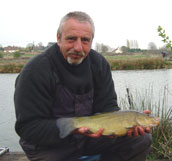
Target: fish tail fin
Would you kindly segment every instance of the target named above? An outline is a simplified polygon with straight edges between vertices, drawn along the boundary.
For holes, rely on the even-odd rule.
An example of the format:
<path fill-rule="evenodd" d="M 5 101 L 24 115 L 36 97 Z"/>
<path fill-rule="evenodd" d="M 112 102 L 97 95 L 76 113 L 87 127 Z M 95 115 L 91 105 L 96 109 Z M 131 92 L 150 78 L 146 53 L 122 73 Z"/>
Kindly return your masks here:
<path fill-rule="evenodd" d="M 58 120 L 57 118 L 56 124 L 59 130 L 59 134 L 60 138 L 64 138 L 70 134 L 74 129 L 76 129 L 74 126 L 73 122 L 73 118 L 59 118 Z"/>

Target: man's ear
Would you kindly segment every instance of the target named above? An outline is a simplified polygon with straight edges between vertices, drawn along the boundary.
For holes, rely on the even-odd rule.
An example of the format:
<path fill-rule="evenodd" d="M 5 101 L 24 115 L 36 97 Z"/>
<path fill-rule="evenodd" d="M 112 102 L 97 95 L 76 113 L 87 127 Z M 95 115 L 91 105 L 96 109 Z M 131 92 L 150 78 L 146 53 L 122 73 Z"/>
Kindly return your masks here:
<path fill-rule="evenodd" d="M 61 37 L 58 33 L 57 36 L 57 41 L 58 45 L 59 45 L 61 41 Z"/>

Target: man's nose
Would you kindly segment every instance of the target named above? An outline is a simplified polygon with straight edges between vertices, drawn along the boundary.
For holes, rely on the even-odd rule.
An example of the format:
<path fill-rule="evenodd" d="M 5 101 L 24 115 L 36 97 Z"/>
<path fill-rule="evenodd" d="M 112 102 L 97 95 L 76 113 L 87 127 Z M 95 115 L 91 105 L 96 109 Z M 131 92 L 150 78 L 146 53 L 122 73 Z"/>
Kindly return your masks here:
<path fill-rule="evenodd" d="M 78 52 L 82 52 L 83 51 L 82 44 L 81 40 L 79 39 L 77 39 L 74 44 L 74 50 Z"/>

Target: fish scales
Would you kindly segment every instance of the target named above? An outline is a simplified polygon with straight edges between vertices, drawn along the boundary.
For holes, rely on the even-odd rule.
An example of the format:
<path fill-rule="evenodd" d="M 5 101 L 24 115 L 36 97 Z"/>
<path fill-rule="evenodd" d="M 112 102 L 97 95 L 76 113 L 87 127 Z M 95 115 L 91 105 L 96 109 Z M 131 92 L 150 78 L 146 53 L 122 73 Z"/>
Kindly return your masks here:
<path fill-rule="evenodd" d="M 135 111 L 128 110 L 126 111 L 108 112 L 91 116 L 80 117 L 66 118 L 62 118 L 58 119 L 57 123 L 60 130 L 60 137 L 63 138 L 70 134 L 73 130 L 82 127 L 87 127 L 89 128 L 91 132 L 96 133 L 100 128 L 104 128 L 102 135 L 109 135 L 122 136 L 126 135 L 127 131 L 135 126 L 140 125 L 144 127 L 148 127 L 157 126 L 160 124 L 160 119 L 156 117 L 150 116 L 146 114 Z"/>
<path fill-rule="evenodd" d="M 128 130 L 128 128 L 130 128 L 137 125 L 136 120 L 136 116 L 139 115 L 135 112 L 115 112 L 111 113 L 101 114 L 97 117 L 95 114 L 95 116 L 85 117 L 85 119 L 81 121 L 80 118 L 77 118 L 75 123 L 74 121 L 74 126 L 77 128 L 87 126 L 85 127 L 89 127 L 90 131 L 94 133 L 98 131 L 100 128 L 104 128 L 103 135 L 115 135 L 119 136 L 121 135 L 125 135 Z"/>

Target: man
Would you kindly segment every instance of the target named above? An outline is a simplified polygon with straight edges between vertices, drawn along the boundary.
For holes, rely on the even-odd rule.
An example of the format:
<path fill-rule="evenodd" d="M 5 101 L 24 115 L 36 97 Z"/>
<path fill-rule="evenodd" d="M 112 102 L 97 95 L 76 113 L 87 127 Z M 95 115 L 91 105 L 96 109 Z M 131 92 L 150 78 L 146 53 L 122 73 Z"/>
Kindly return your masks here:
<path fill-rule="evenodd" d="M 30 161 L 76 161 L 83 155 L 88 155 L 101 154 L 101 161 L 144 161 L 147 154 L 151 143 L 151 138 L 149 134 L 146 134 L 142 127 L 134 127 L 134 133 L 135 137 L 128 137 L 132 135 L 132 131 L 129 131 L 127 136 L 116 138 L 105 137 L 101 136 L 103 129 L 101 129 L 96 133 L 89 133 L 89 129 L 86 127 L 81 127 L 62 140 L 59 136 L 59 130 L 57 122 L 58 118 L 64 117 L 85 116 L 93 115 L 96 113 L 119 110 L 117 103 L 117 97 L 115 92 L 109 64 L 107 62 L 103 57 L 91 48 L 94 35 L 94 25 L 92 20 L 86 13 L 80 12 L 71 12 L 62 18 L 57 33 L 57 44 L 54 44 L 43 53 L 32 59 L 23 69 L 16 81 L 16 87 L 14 101 L 15 101 L 16 117 L 17 118 L 15 127 L 16 131 L 20 137 L 20 143 Z"/>

